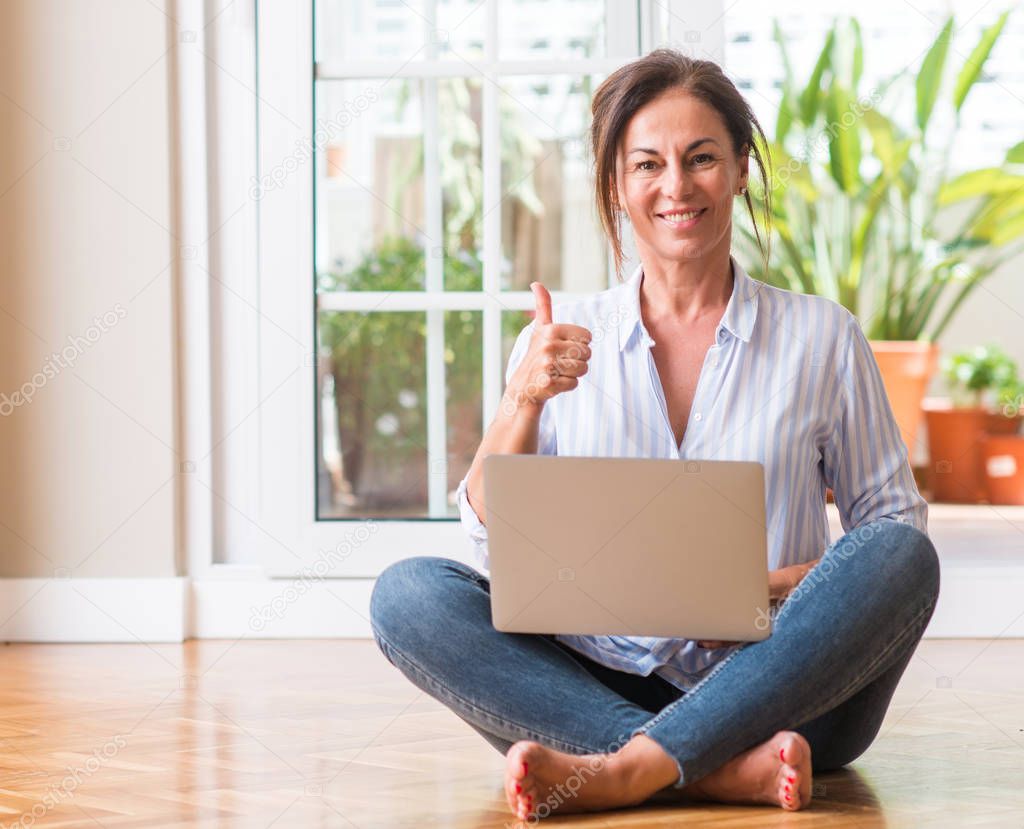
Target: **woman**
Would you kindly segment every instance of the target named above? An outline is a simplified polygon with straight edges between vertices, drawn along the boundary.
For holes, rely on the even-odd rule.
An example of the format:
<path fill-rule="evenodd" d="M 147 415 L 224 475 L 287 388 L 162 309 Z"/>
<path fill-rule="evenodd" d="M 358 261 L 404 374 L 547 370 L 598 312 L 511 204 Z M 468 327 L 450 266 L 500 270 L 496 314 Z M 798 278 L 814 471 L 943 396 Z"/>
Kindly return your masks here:
<path fill-rule="evenodd" d="M 716 65 L 660 49 L 612 74 L 594 94 L 592 136 L 598 210 L 621 268 L 620 219 L 631 222 L 641 264 L 629 281 L 583 301 L 551 309 L 548 291 L 535 282 L 536 319 L 521 332 L 510 358 L 503 402 L 458 492 L 462 519 L 487 570 L 482 459 L 492 452 L 755 460 L 765 464 L 771 595 L 780 606 L 770 638 L 750 644 L 633 637 L 524 635 L 497 632 L 491 625 L 488 578 L 448 558 L 418 557 L 395 563 L 378 579 L 370 605 L 375 637 L 386 656 L 423 690 L 442 701 L 506 755 L 505 794 L 517 818 L 543 817 L 550 812 L 606 809 L 642 802 L 662 790 L 699 799 L 805 808 L 811 800 L 812 772 L 850 763 L 869 746 L 936 604 L 939 562 L 926 533 L 926 514 L 869 348 L 853 315 L 827 299 L 790 293 L 755 281 L 730 256 L 733 202 L 739 197 L 755 220 L 747 185 L 751 156 L 769 193 L 758 123 L 744 99 Z M 830 547 L 824 497 L 831 486 L 847 534 Z"/>

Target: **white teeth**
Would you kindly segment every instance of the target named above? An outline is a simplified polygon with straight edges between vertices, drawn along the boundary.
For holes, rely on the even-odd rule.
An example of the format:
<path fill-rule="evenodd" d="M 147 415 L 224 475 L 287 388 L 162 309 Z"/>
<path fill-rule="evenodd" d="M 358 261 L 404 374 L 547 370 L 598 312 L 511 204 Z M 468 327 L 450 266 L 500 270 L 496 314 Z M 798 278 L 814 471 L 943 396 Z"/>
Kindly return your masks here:
<path fill-rule="evenodd" d="M 701 211 L 699 210 L 682 213 L 668 213 L 663 215 L 668 221 L 677 222 L 687 221 L 697 216 Z"/>

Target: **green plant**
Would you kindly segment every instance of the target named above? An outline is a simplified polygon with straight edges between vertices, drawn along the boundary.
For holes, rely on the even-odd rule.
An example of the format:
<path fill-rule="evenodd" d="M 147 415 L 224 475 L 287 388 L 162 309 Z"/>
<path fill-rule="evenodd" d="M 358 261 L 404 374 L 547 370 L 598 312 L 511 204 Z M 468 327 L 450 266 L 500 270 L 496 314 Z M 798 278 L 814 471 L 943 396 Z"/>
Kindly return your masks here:
<path fill-rule="evenodd" d="M 1014 393 L 1021 384 L 1017 371 L 1017 363 L 1000 348 L 994 345 L 987 345 L 960 352 L 943 359 L 942 368 L 954 405 L 979 407 L 993 403 L 1004 395 Z"/>
<path fill-rule="evenodd" d="M 752 186 L 754 199 L 770 198 L 774 237 L 765 280 L 791 290 L 828 296 L 856 314 L 870 339 L 937 340 L 974 289 L 1006 260 L 1024 249 L 1024 141 L 1008 150 L 1001 166 L 950 174 L 950 153 L 959 128 L 961 110 L 1000 37 L 1010 12 L 1004 12 L 983 34 L 953 78 L 949 47 L 955 27 L 949 17 L 912 76 L 907 69 L 872 90 L 862 89 L 864 55 L 859 23 L 854 19 L 837 22 L 827 36 L 809 78 L 798 84 L 777 22 L 774 31 L 785 69 L 782 101 L 769 149 L 775 165 L 769 193 Z M 761 259 L 750 224 L 737 212 L 738 241 L 753 262 Z M 913 119 L 896 117 L 901 110 L 892 100 L 913 82 Z"/>
<path fill-rule="evenodd" d="M 1017 417 L 1024 414 L 1024 378 L 1017 376 L 1003 383 L 997 392 L 1000 411 L 1007 417 Z"/>

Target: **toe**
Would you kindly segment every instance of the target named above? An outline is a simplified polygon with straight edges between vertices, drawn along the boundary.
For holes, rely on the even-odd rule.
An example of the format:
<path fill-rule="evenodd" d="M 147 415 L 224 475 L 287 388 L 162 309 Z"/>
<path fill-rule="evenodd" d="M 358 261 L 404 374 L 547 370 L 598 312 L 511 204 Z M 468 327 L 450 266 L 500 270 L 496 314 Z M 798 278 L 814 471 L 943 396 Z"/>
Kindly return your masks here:
<path fill-rule="evenodd" d="M 517 796 L 517 806 L 515 811 L 518 818 L 525 820 L 529 818 L 532 812 L 533 804 L 533 795 L 525 791 Z"/>
<path fill-rule="evenodd" d="M 523 757 L 529 746 L 529 742 L 523 741 L 514 744 L 510 747 L 506 755 L 505 790 L 510 809 L 515 816 L 520 817 L 525 804 L 523 793 L 527 790 L 526 767 Z"/>
<path fill-rule="evenodd" d="M 783 732 L 778 744 L 780 763 L 780 776 L 783 791 L 782 804 L 785 808 L 799 809 L 810 802 L 812 784 L 810 747 L 803 736 L 796 732 Z M 787 783 L 789 787 L 790 799 L 785 798 Z"/>
<path fill-rule="evenodd" d="M 507 772 L 514 779 L 521 780 L 526 776 L 526 764 L 523 759 L 531 744 L 527 741 L 520 741 L 512 745 L 509 749 L 506 755 L 507 765 Z"/>
<path fill-rule="evenodd" d="M 518 798 L 519 794 L 522 790 L 522 785 L 510 776 L 506 775 L 504 790 L 509 808 L 515 814 L 518 810 Z"/>

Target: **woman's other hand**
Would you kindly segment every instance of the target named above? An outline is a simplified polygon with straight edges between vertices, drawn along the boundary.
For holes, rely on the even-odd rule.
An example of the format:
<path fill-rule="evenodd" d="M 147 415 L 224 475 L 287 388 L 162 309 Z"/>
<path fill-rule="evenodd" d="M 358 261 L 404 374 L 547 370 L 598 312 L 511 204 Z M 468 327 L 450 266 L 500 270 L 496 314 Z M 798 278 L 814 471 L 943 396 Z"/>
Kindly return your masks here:
<path fill-rule="evenodd" d="M 807 573 L 820 561 L 820 557 L 812 561 L 769 571 L 769 600 L 773 608 L 783 603 L 788 596 L 796 588 Z M 743 643 L 739 642 L 720 640 L 698 640 L 697 645 L 702 648 L 709 649 L 727 647 Z"/>

